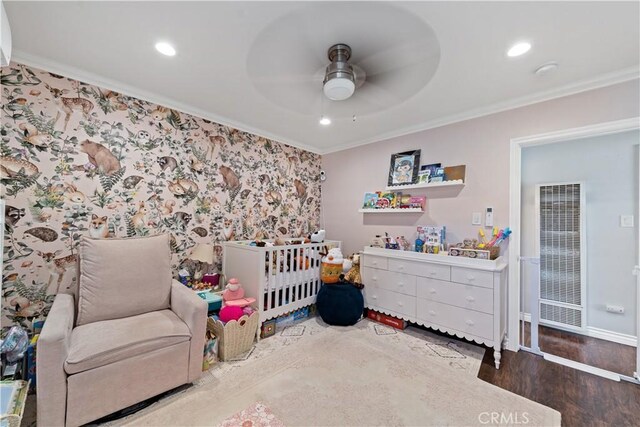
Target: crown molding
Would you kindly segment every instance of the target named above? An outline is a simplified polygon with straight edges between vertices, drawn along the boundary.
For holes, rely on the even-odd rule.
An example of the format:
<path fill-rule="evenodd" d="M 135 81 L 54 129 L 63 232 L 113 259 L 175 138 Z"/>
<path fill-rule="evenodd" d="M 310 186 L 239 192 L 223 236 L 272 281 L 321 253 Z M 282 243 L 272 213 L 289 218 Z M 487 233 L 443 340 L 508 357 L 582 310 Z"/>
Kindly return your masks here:
<path fill-rule="evenodd" d="M 556 88 L 509 100 L 488 105 L 460 113 L 434 119 L 415 125 L 404 127 L 369 138 L 362 139 L 324 149 L 306 144 L 257 128 L 245 123 L 226 118 L 153 92 L 145 91 L 118 81 L 113 80 L 70 66 L 38 56 L 14 49 L 12 56 L 12 61 L 37 68 L 117 92 L 208 120 L 246 132 L 260 136 L 317 154 L 327 154 L 341 151 L 390 139 L 502 112 L 612 85 L 640 78 L 640 67 L 631 67 L 592 78 L 583 80 Z"/>
<path fill-rule="evenodd" d="M 142 90 L 118 81 L 109 79 L 90 72 L 18 50 L 14 49 L 12 55 L 12 62 L 18 63 L 60 75 L 89 84 L 172 109 L 201 118 L 205 119 L 249 133 L 317 154 L 322 154 L 319 149 L 254 127 L 245 123 L 226 118 L 153 92 Z"/>
<path fill-rule="evenodd" d="M 556 88 L 509 100 L 488 105 L 478 108 L 428 121 L 420 124 L 402 128 L 373 137 L 335 146 L 320 152 L 320 154 L 327 154 L 341 151 L 386 140 L 448 125 L 498 113 L 572 95 L 613 85 L 640 78 L 640 67 L 632 67 L 605 74 L 597 77 L 576 82 Z"/>

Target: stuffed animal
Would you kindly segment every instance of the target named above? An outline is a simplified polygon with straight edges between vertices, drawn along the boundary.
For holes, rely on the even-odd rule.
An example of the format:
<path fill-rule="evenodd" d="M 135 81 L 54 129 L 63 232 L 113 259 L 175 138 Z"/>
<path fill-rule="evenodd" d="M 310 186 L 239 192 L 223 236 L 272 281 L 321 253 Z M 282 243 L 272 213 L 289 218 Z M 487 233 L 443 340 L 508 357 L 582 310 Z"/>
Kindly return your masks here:
<path fill-rule="evenodd" d="M 342 272 L 344 259 L 340 248 L 333 248 L 328 251 L 326 256 L 322 258 L 321 271 L 321 280 L 326 284 L 331 284 L 339 282 Z"/>
<path fill-rule="evenodd" d="M 228 282 L 225 290 L 222 295 L 225 306 L 234 306 L 242 308 L 247 306 L 255 302 L 255 298 L 244 298 L 245 293 L 244 290 L 239 282 L 237 278 L 231 278 Z"/>
<path fill-rule="evenodd" d="M 231 278 L 228 282 L 225 290 L 222 295 L 223 299 L 225 302 L 239 299 L 244 298 L 244 290 L 239 282 L 237 278 Z"/>
<path fill-rule="evenodd" d="M 321 243 L 325 240 L 326 232 L 325 230 L 320 230 L 316 232 L 315 232 L 309 236 L 310 241 L 314 243 Z"/>
<path fill-rule="evenodd" d="M 360 289 L 364 288 L 360 271 L 360 254 L 352 254 L 352 266 L 350 270 L 346 274 L 344 279 Z"/>
<path fill-rule="evenodd" d="M 239 320 L 244 314 L 243 308 L 236 306 L 225 306 L 220 310 L 219 315 L 220 320 L 224 323 L 226 323 L 232 320 Z"/>

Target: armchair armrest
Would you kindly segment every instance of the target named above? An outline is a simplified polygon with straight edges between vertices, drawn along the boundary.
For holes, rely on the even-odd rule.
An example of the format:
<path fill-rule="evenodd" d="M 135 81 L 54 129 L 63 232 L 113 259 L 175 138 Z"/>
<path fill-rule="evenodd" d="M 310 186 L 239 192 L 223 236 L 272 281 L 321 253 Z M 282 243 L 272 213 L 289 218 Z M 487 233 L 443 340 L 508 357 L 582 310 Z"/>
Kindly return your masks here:
<path fill-rule="evenodd" d="M 179 282 L 173 279 L 171 290 L 171 309 L 188 327 L 191 333 L 191 340 L 189 362 L 188 381 L 191 382 L 200 377 L 202 370 L 205 341 L 207 318 L 208 304 L 193 291 L 189 289 Z"/>
<path fill-rule="evenodd" d="M 58 294 L 48 315 L 38 341 L 38 370 L 37 393 L 37 424 L 44 426 L 65 426 L 66 416 L 67 376 L 64 368 L 64 363 L 67 358 L 71 334 L 74 326 L 75 310 L 73 295 L 63 294 Z"/>

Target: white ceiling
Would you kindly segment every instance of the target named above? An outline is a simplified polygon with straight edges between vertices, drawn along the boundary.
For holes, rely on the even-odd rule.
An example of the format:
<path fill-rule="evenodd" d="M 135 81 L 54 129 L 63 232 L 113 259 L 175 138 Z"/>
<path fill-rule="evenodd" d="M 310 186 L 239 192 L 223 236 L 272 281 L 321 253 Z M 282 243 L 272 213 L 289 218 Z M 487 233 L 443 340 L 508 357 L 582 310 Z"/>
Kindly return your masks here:
<path fill-rule="evenodd" d="M 330 152 L 550 98 L 638 77 L 640 44 L 639 2 L 337 2 L 28 2 L 4 0 L 13 35 L 14 60 L 145 99 L 320 153 Z M 387 73 L 388 86 L 369 92 L 366 101 L 356 95 L 340 105 L 321 99 L 321 72 L 328 46 L 339 41 L 353 46 L 353 59 L 373 68 L 392 69 L 399 64 L 424 67 Z M 506 58 L 505 51 L 512 43 L 524 39 L 531 41 L 533 49 L 521 58 Z M 169 40 L 179 52 L 172 58 L 161 56 L 152 48 L 158 40 Z M 556 72 L 539 78 L 533 72 L 539 65 L 554 60 L 561 65 Z M 334 123 L 325 128 L 317 123 L 321 114 L 329 115 Z M 419 68 L 435 75 L 430 79 L 416 72 Z M 413 49 L 417 64 L 411 62 Z M 283 81 L 292 81 L 289 90 Z M 406 89 L 415 85 L 415 93 Z"/>

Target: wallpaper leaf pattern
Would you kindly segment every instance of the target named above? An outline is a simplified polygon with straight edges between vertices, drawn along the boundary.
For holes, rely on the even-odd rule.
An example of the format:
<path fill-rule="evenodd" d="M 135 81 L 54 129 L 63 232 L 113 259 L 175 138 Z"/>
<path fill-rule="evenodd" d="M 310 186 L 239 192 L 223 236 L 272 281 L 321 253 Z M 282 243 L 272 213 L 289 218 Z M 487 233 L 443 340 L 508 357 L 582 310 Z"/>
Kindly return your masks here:
<path fill-rule="evenodd" d="M 14 63 L 1 69 L 0 178 L 6 218 L 3 265 L 2 308 L 3 325 L 14 322 L 30 328 L 34 321 L 46 317 L 56 292 L 68 292 L 75 284 L 75 267 L 79 238 L 85 234 L 100 238 L 153 235 L 162 232 L 171 233 L 172 267 L 176 273 L 196 243 L 212 243 L 215 248 L 215 269 L 222 269 L 222 241 L 236 239 L 271 238 L 279 236 L 302 236 L 318 228 L 320 205 L 320 156 L 315 154 L 157 105 L 40 70 Z"/>

